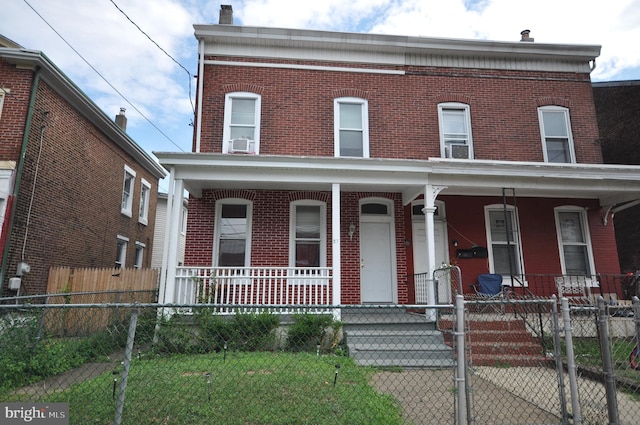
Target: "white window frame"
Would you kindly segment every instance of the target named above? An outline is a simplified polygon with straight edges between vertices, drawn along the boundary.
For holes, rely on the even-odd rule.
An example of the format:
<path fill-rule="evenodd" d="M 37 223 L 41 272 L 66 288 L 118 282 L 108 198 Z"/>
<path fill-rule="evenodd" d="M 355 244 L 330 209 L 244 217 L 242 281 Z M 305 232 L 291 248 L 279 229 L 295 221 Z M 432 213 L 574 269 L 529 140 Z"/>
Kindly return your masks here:
<path fill-rule="evenodd" d="M 134 268 L 137 269 L 141 269 L 143 265 L 144 257 L 144 253 L 146 246 L 144 243 L 137 241 L 135 243 L 135 259 Z"/>
<path fill-rule="evenodd" d="M 575 163 L 576 161 L 574 143 L 570 118 L 569 109 L 564 107 L 552 105 L 550 106 L 543 106 L 538 108 L 538 115 L 544 161 L 545 162 L 550 162 L 547 146 L 547 135 L 545 134 L 543 113 L 546 112 L 562 113 L 563 114 L 567 132 L 567 138 L 569 158 L 569 162 L 552 162 L 555 163 Z"/>
<path fill-rule="evenodd" d="M 290 203 L 290 223 L 289 227 L 290 231 L 289 238 L 289 267 L 296 269 L 296 229 L 297 213 L 296 206 L 320 206 L 320 234 L 319 238 L 320 246 L 320 250 L 319 267 L 326 267 L 327 261 L 327 248 L 326 239 L 327 235 L 326 222 L 327 215 L 326 210 L 326 203 L 321 201 L 309 200 L 298 200 Z"/>
<path fill-rule="evenodd" d="M 255 101 L 254 120 L 254 153 L 258 155 L 260 146 L 260 129 L 261 107 L 261 97 L 259 94 L 248 92 L 233 92 L 225 95 L 224 125 L 223 132 L 223 140 L 222 153 L 230 153 L 231 130 L 232 104 L 234 99 L 249 99 Z"/>
<path fill-rule="evenodd" d="M 356 104 L 361 106 L 361 115 L 362 129 L 348 129 L 351 130 L 362 131 L 362 158 L 370 158 L 369 139 L 368 106 L 368 101 L 365 99 L 354 97 L 341 97 L 334 99 L 334 157 L 342 157 L 341 153 L 340 132 L 341 130 L 346 129 L 341 127 L 340 118 L 340 108 L 342 104 Z"/>
<path fill-rule="evenodd" d="M 127 247 L 128 249 L 129 238 L 121 235 L 117 235 L 117 247 L 115 264 L 115 268 L 125 269 L 126 265 Z M 119 248 L 122 246 L 122 249 Z"/>
<path fill-rule="evenodd" d="M 587 212 L 585 208 L 577 206 L 559 206 L 554 209 L 558 246 L 562 273 L 565 276 L 567 273 L 566 263 L 564 253 L 564 245 L 585 246 L 586 248 L 588 273 L 583 275 L 589 278 L 595 274 L 595 263 L 594 259 Z M 582 234 L 584 240 L 582 243 L 576 242 L 566 242 L 562 240 L 561 223 L 560 217 L 561 213 L 579 213 Z"/>
<path fill-rule="evenodd" d="M 447 155 L 447 147 L 453 144 L 458 145 L 464 145 L 468 146 L 468 159 L 473 159 L 473 143 L 471 121 L 470 110 L 470 106 L 463 103 L 454 102 L 438 103 L 438 109 L 439 131 L 440 136 L 441 158 L 451 157 L 451 155 Z M 461 136 L 456 143 L 450 143 L 446 141 L 452 136 L 447 136 L 444 131 L 445 125 L 444 127 L 445 121 L 444 112 L 449 110 L 460 111 L 463 115 L 465 126 L 467 131 L 466 134 L 461 134 Z"/>
<path fill-rule="evenodd" d="M 136 173 L 133 169 L 126 165 L 124 167 L 124 174 L 122 191 L 121 212 L 125 216 L 132 217 L 133 199 L 134 194 L 135 190 L 135 183 Z M 129 191 L 127 193 L 127 182 L 130 178 L 131 183 Z"/>
<path fill-rule="evenodd" d="M 144 179 L 141 179 L 141 187 L 140 198 L 139 213 L 138 222 L 144 225 L 148 225 L 148 221 L 149 207 L 151 192 L 151 184 Z"/>
<path fill-rule="evenodd" d="M 180 231 L 181 235 L 186 235 L 187 223 L 187 215 L 188 211 L 187 208 L 183 206 L 182 209 L 181 218 Z"/>
<path fill-rule="evenodd" d="M 8 89 L 0 87 L 0 120 L 2 116 L 2 113 L 5 97 L 6 94 L 10 93 L 10 89 Z"/>
<path fill-rule="evenodd" d="M 245 249 L 245 263 L 243 267 L 249 267 L 251 263 L 251 247 L 252 225 L 252 218 L 253 202 L 245 199 L 229 198 L 217 200 L 215 210 L 214 248 L 212 263 L 215 268 L 219 266 L 218 262 L 219 255 L 220 233 L 222 210 L 223 205 L 246 205 L 246 218 Z"/>
<path fill-rule="evenodd" d="M 507 245 L 507 241 L 493 241 L 491 229 L 491 222 L 490 213 L 495 211 L 503 213 L 505 209 L 505 205 L 501 204 L 493 204 L 484 206 L 485 220 L 485 226 L 487 243 L 489 266 L 490 273 L 496 273 L 494 260 L 493 245 Z M 513 226 L 512 235 L 514 239 L 510 243 L 516 246 L 516 256 L 520 267 L 516 267 L 516 277 L 524 277 L 525 273 L 525 269 L 520 226 L 519 225 L 519 216 L 518 209 L 511 205 L 506 205 L 507 214 L 511 213 L 513 218 Z M 509 285 L 520 286 L 521 284 L 517 278 L 512 283 L 510 275 L 503 275 L 503 285 Z"/>

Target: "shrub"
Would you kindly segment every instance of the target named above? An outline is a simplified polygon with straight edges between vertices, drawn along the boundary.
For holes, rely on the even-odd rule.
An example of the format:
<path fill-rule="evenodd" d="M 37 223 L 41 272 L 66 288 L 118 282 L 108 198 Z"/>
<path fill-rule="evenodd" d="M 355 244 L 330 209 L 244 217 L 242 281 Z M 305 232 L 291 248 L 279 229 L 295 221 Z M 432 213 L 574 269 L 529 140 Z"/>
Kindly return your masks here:
<path fill-rule="evenodd" d="M 292 351 L 315 351 L 319 345 L 326 351 L 335 347 L 335 340 L 328 344 L 322 344 L 327 334 L 327 329 L 332 329 L 334 338 L 337 334 L 341 326 L 340 322 L 334 321 L 332 316 L 328 315 L 317 315 L 305 313 L 294 315 L 294 323 L 288 328 L 287 343 L 287 348 Z"/>

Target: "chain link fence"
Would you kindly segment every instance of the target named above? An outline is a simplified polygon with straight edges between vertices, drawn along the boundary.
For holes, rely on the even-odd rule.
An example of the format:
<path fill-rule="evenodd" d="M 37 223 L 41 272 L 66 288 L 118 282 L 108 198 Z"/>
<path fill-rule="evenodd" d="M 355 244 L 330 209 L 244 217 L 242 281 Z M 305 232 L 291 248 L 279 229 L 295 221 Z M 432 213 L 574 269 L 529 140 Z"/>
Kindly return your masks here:
<path fill-rule="evenodd" d="M 198 305 L 162 306 L 152 303 L 0 304 L 0 402 L 69 403 L 69 424 L 288 424 L 297 423 L 320 424 L 635 424 L 640 416 L 638 355 L 637 351 L 638 305 L 623 311 L 616 306 L 559 308 L 555 300 L 510 299 L 506 300 L 467 300 L 462 304 L 396 306 L 284 307 Z"/>

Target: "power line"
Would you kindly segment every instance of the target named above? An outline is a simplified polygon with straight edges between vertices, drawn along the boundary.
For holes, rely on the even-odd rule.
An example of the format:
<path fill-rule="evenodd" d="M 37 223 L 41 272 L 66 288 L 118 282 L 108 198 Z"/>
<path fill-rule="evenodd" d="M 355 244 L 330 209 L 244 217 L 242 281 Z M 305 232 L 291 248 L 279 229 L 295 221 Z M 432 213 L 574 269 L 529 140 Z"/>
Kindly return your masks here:
<path fill-rule="evenodd" d="M 115 2 L 114 0 L 110 0 L 111 2 L 121 14 L 125 16 L 128 21 L 132 24 L 169 58 L 187 73 L 188 77 L 189 97 L 193 113 L 195 109 L 192 99 L 191 94 L 192 87 L 191 86 L 191 79 L 194 77 L 186 67 L 184 66 L 174 58 L 154 40 L 133 21 Z"/>
<path fill-rule="evenodd" d="M 171 143 L 183 152 L 185 151 L 157 126 L 125 96 L 111 83 L 87 60 L 44 18 L 27 0 L 23 0 L 43 21 L 46 25 L 60 37 L 64 43 L 76 53 L 93 71 L 119 95 L 136 111 L 151 125 Z"/>

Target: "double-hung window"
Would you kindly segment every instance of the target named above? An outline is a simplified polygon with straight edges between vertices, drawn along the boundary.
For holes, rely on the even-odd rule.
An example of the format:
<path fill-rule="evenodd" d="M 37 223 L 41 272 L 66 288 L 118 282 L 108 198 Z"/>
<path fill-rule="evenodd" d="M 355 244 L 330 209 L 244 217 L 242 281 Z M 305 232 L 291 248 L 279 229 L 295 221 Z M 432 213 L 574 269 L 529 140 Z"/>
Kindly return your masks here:
<path fill-rule="evenodd" d="M 139 216 L 138 221 L 142 224 L 147 225 L 148 223 L 149 204 L 150 200 L 151 186 L 145 179 L 142 179 L 141 184 L 140 200 L 139 211 Z"/>
<path fill-rule="evenodd" d="M 326 264 L 326 208 L 324 203 L 319 201 L 298 201 L 291 204 L 291 209 L 290 213 L 291 219 L 290 231 L 291 235 L 290 264 L 294 267 L 324 267 Z"/>
<path fill-rule="evenodd" d="M 11 92 L 9 91 L 11 90 L 0 87 L 0 119 L 2 115 L 3 103 L 4 105 L 5 95 L 7 94 Z"/>
<path fill-rule="evenodd" d="M 123 236 L 119 235 L 117 237 L 117 244 L 115 264 L 115 268 L 125 268 L 126 264 L 126 257 L 127 247 L 129 239 Z"/>
<path fill-rule="evenodd" d="M 250 202 L 239 200 L 226 200 L 218 203 L 216 214 L 217 214 L 215 237 L 216 237 L 216 265 L 220 267 L 247 267 L 250 263 L 250 249 L 251 213 L 252 207 Z"/>
<path fill-rule="evenodd" d="M 334 129 L 335 157 L 356 157 L 369 158 L 368 102 L 365 99 L 348 97 L 334 99 Z"/>
<path fill-rule="evenodd" d="M 589 276 L 593 274 L 594 267 L 592 250 L 587 221 L 586 212 L 583 208 L 575 207 L 557 207 L 555 211 L 556 224 L 561 263 L 563 274 L 575 276 Z"/>
<path fill-rule="evenodd" d="M 503 275 L 504 277 L 517 276 L 523 274 L 522 254 L 522 250 L 520 234 L 518 226 L 517 211 L 511 206 L 504 207 L 503 205 L 490 205 L 485 207 L 486 232 L 489 249 L 489 253 L 490 269 L 492 273 Z M 508 283 L 505 278 L 505 283 Z"/>
<path fill-rule="evenodd" d="M 441 147 L 441 156 L 446 158 L 467 159 L 473 158 L 473 150 L 470 120 L 470 109 L 468 105 L 459 103 L 443 103 L 438 105 Z"/>
<path fill-rule="evenodd" d="M 555 106 L 545 106 L 538 109 L 543 148 L 543 154 L 545 162 L 560 163 L 576 163 L 573 140 L 569 117 L 569 112 L 567 108 Z"/>
<path fill-rule="evenodd" d="M 144 256 L 144 252 L 146 245 L 140 242 L 136 242 L 135 245 L 135 259 L 134 268 L 137 269 L 141 269 L 143 266 Z"/>
<path fill-rule="evenodd" d="M 129 167 L 125 165 L 124 170 L 123 188 L 122 192 L 121 213 L 129 217 L 132 217 L 133 199 L 134 190 L 135 182 L 135 178 L 136 174 L 134 170 Z"/>
<path fill-rule="evenodd" d="M 223 133 L 223 153 L 259 153 L 260 127 L 261 96 L 255 93 L 243 92 L 234 92 L 226 95 L 225 100 L 224 126 Z"/>

